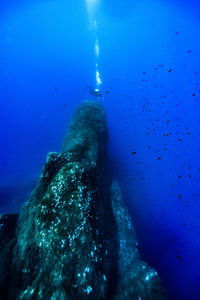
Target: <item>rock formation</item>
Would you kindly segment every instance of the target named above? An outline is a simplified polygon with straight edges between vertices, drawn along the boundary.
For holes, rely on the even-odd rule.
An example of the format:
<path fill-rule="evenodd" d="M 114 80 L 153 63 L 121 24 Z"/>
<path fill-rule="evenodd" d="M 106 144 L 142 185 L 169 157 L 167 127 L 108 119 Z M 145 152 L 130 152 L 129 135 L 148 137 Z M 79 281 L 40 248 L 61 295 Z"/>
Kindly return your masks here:
<path fill-rule="evenodd" d="M 37 299 L 54 300 L 77 299 L 135 299 L 158 300 L 167 299 L 156 271 L 150 267 L 142 260 L 137 247 L 138 245 L 134 228 L 127 210 L 123 203 L 120 188 L 116 182 L 112 182 L 109 175 L 106 152 L 108 137 L 105 112 L 101 105 L 95 102 L 84 102 L 76 111 L 70 125 L 60 153 L 49 153 L 37 186 L 23 207 L 18 220 L 16 215 L 4 216 L 0 219 L 1 225 L 0 232 L 1 258 L 0 267 L 4 275 L 0 280 L 0 300 L 24 299 L 28 300 Z"/>

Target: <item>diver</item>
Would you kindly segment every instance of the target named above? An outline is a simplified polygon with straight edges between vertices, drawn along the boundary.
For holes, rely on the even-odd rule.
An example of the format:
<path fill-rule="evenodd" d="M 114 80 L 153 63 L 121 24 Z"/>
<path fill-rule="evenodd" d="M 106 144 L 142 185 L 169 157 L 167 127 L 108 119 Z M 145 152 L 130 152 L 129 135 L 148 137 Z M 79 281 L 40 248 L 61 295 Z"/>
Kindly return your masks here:
<path fill-rule="evenodd" d="M 101 92 L 98 88 L 89 87 L 90 95 L 93 96 L 94 96 L 98 99 L 103 97 L 102 93 Z"/>

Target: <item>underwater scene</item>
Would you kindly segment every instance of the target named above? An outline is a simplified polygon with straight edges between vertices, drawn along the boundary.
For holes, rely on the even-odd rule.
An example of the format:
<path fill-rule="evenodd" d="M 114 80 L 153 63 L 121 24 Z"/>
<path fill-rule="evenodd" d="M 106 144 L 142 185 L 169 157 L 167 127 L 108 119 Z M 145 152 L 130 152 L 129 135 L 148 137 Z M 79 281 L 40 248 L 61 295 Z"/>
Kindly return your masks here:
<path fill-rule="evenodd" d="M 33 300 L 99 299 L 168 300 L 200 300 L 200 2 L 196 0 L 6 0 L 0 0 L 0 300 L 28 299 Z"/>

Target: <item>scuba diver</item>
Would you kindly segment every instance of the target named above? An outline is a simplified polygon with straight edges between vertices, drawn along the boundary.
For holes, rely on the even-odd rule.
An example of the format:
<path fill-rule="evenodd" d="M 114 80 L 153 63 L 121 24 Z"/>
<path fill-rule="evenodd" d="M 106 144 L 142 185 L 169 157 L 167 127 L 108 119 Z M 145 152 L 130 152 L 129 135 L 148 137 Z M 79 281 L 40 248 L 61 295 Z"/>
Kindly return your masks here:
<path fill-rule="evenodd" d="M 102 98 L 103 96 L 101 92 L 98 88 L 89 87 L 89 91 L 91 96 L 95 96 L 97 98 Z"/>
<path fill-rule="evenodd" d="M 87 90 L 88 89 L 91 96 L 96 98 L 97 99 L 104 99 L 104 96 L 109 94 L 109 91 L 104 89 L 104 88 L 100 90 L 99 88 L 95 87 L 95 88 L 91 86 L 87 86 Z"/>

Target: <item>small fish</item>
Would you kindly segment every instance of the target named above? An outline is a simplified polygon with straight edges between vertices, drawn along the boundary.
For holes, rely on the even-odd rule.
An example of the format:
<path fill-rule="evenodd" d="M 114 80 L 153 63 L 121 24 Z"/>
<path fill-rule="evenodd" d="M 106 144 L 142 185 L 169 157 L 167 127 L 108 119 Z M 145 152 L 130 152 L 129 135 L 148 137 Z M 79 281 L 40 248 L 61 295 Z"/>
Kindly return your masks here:
<path fill-rule="evenodd" d="M 176 195 L 180 198 L 178 199 L 182 199 L 182 196 L 179 194 Z"/>
<path fill-rule="evenodd" d="M 182 259 L 178 254 L 177 257 L 179 260 L 183 261 L 183 257 Z"/>

